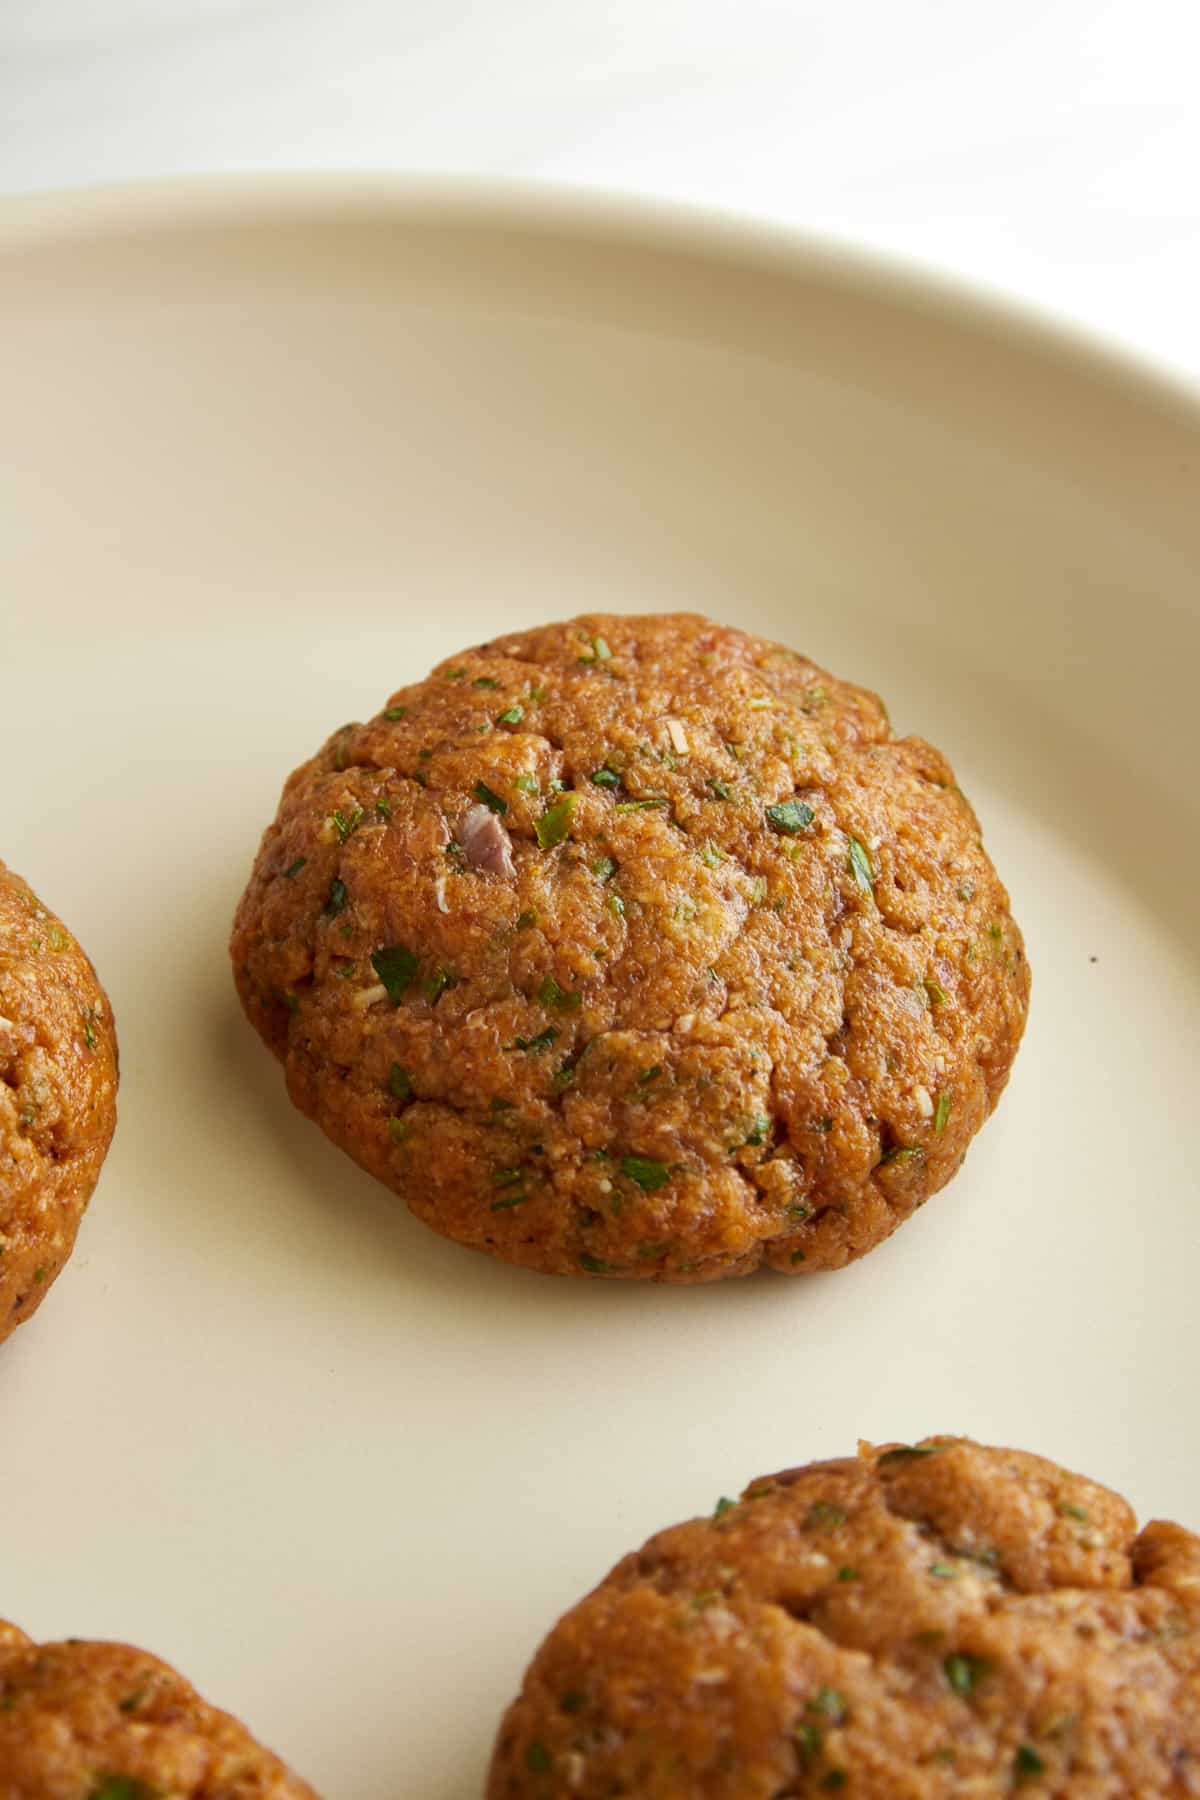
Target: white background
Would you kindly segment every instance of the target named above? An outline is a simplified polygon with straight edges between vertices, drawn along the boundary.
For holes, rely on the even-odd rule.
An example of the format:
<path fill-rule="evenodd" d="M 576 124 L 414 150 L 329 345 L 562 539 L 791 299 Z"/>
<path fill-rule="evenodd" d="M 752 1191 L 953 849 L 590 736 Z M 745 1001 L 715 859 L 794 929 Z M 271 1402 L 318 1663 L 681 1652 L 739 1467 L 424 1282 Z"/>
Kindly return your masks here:
<path fill-rule="evenodd" d="M 186 172 L 333 167 L 472 173 L 594 186 L 734 210 L 873 246 L 1020 298 L 1167 366 L 1200 378 L 1200 7 L 1192 0 L 589 0 L 0 0 L 0 187 L 11 190 Z"/>

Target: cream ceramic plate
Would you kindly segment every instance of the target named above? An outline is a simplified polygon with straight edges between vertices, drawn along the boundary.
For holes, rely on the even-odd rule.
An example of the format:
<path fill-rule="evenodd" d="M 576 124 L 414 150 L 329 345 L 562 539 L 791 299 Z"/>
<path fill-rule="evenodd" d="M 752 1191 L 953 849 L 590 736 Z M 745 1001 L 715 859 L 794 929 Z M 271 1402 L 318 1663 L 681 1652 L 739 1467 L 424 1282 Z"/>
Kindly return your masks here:
<path fill-rule="evenodd" d="M 1124 1489 L 1140 1508 L 1200 1523 L 1196 1332 L 1200 651 L 1200 411 L 1139 375 L 953 298 L 755 235 L 410 193 L 385 184 L 307 182 L 11 203 L 0 236 L 2 854 L 60 910 L 95 958 L 114 1001 L 123 1049 L 122 1123 L 74 1261 L 39 1316 L 0 1352 L 0 1610 L 37 1634 L 121 1636 L 157 1649 L 289 1757 L 330 1800 L 465 1800 L 478 1793 L 493 1726 L 542 1630 L 624 1550 L 757 1473 L 878 1439 L 952 1430 L 1044 1451 Z M 231 912 L 285 774 L 344 719 L 363 716 L 438 657 L 503 628 L 592 608 L 695 608 L 784 639 L 886 695 L 899 726 L 933 737 L 955 760 L 1026 932 L 1035 976 L 1031 1026 L 1007 1097 L 955 1184 L 870 1258 L 840 1275 L 683 1291 L 555 1281 L 493 1265 L 429 1234 L 298 1117 L 234 1001 L 225 948 Z"/>

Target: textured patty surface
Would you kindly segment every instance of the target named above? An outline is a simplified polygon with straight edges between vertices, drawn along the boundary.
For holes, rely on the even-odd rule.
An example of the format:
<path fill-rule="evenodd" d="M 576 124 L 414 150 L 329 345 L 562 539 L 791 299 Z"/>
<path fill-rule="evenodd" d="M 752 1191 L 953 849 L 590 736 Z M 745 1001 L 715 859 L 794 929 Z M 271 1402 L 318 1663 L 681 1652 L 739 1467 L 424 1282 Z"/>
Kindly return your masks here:
<path fill-rule="evenodd" d="M 147 1653 L 118 1643 L 73 1641 L 36 1645 L 14 1627 L 0 1624 L 0 1800 L 316 1800 L 312 1790 L 250 1736 L 237 1720 L 205 1703 L 177 1672 Z"/>
<path fill-rule="evenodd" d="M 664 1531 L 622 1562 L 545 1639 L 500 1730 L 487 1790 L 488 1800 L 778 1800 L 839 1793 L 851 1800 L 989 1800 L 1019 1792 L 1045 1800 L 1143 1800 L 1200 1795 L 1200 1539 L 1172 1523 L 1151 1523 L 1138 1534 L 1132 1510 L 1114 1493 L 1036 1456 L 938 1437 L 761 1478 L 711 1516 Z"/>
<path fill-rule="evenodd" d="M 510 635 L 447 661 L 365 723 L 346 726 L 289 779 L 236 917 L 231 950 L 246 1013 L 285 1065 L 292 1100 L 437 1231 L 513 1262 L 552 1272 L 699 1282 L 770 1265 L 789 1274 L 840 1266 L 874 1246 L 953 1174 L 1004 1085 L 1025 1021 L 1029 981 L 1021 940 L 972 811 L 943 756 L 920 740 L 893 737 L 881 702 L 790 650 L 693 616 L 591 617 Z"/>
<path fill-rule="evenodd" d="M 116 1122 L 117 1048 L 111 1010 L 90 962 L 63 924 L 42 905 L 25 883 L 0 863 L 0 1340 L 33 1314 L 68 1258 L 110 1142 Z"/>

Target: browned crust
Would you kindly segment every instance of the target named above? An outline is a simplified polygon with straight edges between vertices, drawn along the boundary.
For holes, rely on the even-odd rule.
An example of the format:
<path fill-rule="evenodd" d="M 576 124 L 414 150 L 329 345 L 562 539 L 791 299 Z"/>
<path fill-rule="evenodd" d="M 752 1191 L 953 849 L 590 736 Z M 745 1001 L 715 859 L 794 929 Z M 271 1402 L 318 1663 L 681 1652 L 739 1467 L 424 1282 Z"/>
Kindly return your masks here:
<path fill-rule="evenodd" d="M 740 1502 L 659 1534 L 624 1561 L 545 1638 L 497 1735 L 487 1800 L 596 1800 L 622 1794 L 646 1800 L 780 1800 L 839 1792 L 854 1800 L 997 1800 L 1016 1791 L 1081 1800 L 1180 1799 L 1200 1793 L 1200 1538 L 1163 1521 L 1137 1531 L 1133 1512 L 1116 1494 L 1039 1457 L 942 1436 L 913 1448 L 860 1446 L 859 1458 L 818 1464 L 751 1482 Z"/>
<path fill-rule="evenodd" d="M 96 1184 L 115 1127 L 118 1072 L 117 1043 L 111 1008 L 90 961 L 59 919 L 44 906 L 23 881 L 0 862 L 0 1341 L 35 1312 L 70 1255 L 82 1216 Z"/>
<path fill-rule="evenodd" d="M 461 1242 L 539 1270 L 686 1282 L 746 1273 L 764 1263 L 788 1274 L 838 1267 L 874 1246 L 952 1176 L 1003 1087 L 1024 1026 L 1030 980 L 1022 942 L 971 811 L 942 755 L 920 740 L 893 736 L 880 702 L 789 650 L 691 615 L 592 617 L 511 635 L 449 660 L 365 724 L 346 727 L 290 778 L 235 919 L 231 955 L 246 1014 L 285 1065 L 292 1100 L 429 1224 Z M 489 843 L 489 869 L 469 867 L 454 838 L 483 790 L 499 802 L 512 853 Z M 416 971 L 395 1004 L 383 995 L 372 957 L 399 945 Z M 562 797 L 573 796 L 568 836 L 540 845 L 536 826 Z M 767 808 L 801 804 L 800 830 L 780 830 Z"/>

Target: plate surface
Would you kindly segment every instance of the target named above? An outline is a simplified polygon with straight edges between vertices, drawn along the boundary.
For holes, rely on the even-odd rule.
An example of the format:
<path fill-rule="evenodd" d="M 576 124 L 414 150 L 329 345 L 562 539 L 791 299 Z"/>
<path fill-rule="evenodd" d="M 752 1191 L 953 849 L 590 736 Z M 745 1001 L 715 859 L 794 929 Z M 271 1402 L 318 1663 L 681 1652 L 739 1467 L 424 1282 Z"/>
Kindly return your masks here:
<path fill-rule="evenodd" d="M 1200 1523 L 1195 1306 L 1200 1239 L 1193 1112 L 1199 1066 L 1200 411 L 1129 370 L 945 295 L 761 236 L 416 193 L 366 182 L 187 189 L 18 203 L 0 223 L 0 587 L 4 856 L 76 930 L 109 986 L 123 1045 L 122 1123 L 74 1260 L 42 1310 L 0 1353 L 0 1611 L 36 1634 L 123 1637 L 163 1653 L 292 1760 L 330 1800 L 459 1800 L 478 1791 L 495 1722 L 541 1632 L 627 1548 L 758 1473 L 878 1439 L 953 1430 L 1046 1452 L 1124 1490 L 1141 1510 Z M 555 1281 L 493 1265 L 429 1234 L 288 1107 L 280 1075 L 238 1014 L 224 950 L 231 912 L 284 777 L 343 719 L 365 716 L 438 657 L 509 626 L 596 609 L 694 608 L 782 639 L 886 695 L 894 720 L 948 750 L 1027 933 L 1035 985 L 1030 1027 L 1008 1094 L 955 1183 L 871 1257 L 841 1274 L 687 1290 Z"/>

